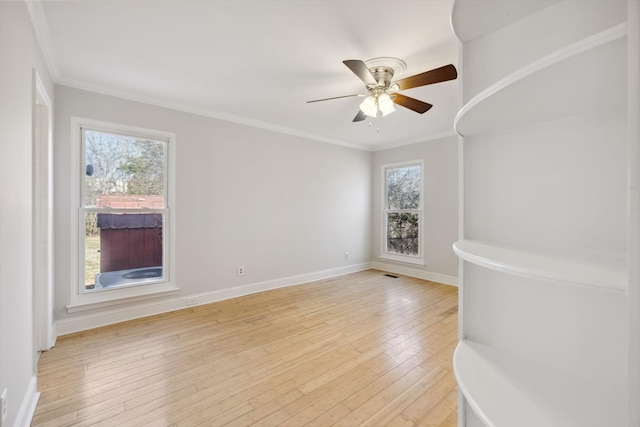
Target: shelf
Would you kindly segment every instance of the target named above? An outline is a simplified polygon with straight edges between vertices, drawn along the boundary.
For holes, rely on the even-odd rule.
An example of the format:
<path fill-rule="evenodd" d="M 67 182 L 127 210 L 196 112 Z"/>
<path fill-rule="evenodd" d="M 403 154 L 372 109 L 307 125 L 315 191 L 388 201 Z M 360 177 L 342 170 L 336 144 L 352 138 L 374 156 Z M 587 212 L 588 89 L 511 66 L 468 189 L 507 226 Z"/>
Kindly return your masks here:
<path fill-rule="evenodd" d="M 480 2 L 476 0 L 455 0 L 453 4 L 451 16 L 451 21 L 454 32 L 459 40 L 464 43 L 483 36 L 507 26 L 540 10 L 559 2 L 560 0 L 521 1 L 505 0 L 493 0 Z M 495 6 L 499 6 L 501 13 L 495 13 Z"/>
<path fill-rule="evenodd" d="M 533 427 L 546 426 L 581 427 L 610 425 L 617 426 L 625 425 L 625 408 L 626 402 L 623 386 L 619 389 L 606 385 L 595 383 L 584 378 L 576 377 L 560 370 L 548 367 L 500 350 L 468 340 L 462 340 L 454 352 L 453 367 L 460 389 L 471 408 L 487 426 L 506 426 Z"/>
<path fill-rule="evenodd" d="M 454 251 L 461 259 L 483 267 L 519 276 L 551 280 L 590 287 L 625 293 L 627 288 L 626 273 L 626 263 L 622 257 L 606 259 L 600 256 L 581 254 L 574 252 L 543 250 L 542 248 L 512 247 L 471 240 L 461 240 L 453 244 Z"/>
<path fill-rule="evenodd" d="M 626 67 L 612 64 L 623 64 L 626 56 L 626 24 L 621 24 L 555 52 L 511 74 L 473 97 L 459 112 L 454 121 L 454 127 L 461 136 L 479 135 L 486 132 L 514 128 L 617 107 L 626 105 Z M 601 84 L 605 81 L 611 84 Z"/>

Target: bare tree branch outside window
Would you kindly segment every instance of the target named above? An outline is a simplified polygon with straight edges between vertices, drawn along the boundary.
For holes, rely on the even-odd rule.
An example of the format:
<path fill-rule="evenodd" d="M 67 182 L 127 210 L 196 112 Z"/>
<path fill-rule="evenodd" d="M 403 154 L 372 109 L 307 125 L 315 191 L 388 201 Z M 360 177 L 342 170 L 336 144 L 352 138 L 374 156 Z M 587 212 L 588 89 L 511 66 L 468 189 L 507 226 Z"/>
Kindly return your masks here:
<path fill-rule="evenodd" d="M 99 195 L 164 195 L 164 178 L 165 144 L 162 142 L 86 130 L 86 164 L 93 166 L 93 174 L 85 180 L 85 206 L 95 206 Z"/>

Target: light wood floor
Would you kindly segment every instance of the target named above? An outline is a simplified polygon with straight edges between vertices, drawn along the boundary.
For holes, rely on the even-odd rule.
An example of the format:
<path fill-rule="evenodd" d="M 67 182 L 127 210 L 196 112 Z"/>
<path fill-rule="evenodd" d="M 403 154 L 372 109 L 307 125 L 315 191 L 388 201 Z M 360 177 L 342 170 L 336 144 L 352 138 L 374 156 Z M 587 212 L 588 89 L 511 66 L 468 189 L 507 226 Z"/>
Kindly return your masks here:
<path fill-rule="evenodd" d="M 451 360 L 457 337 L 457 288 L 401 276 L 394 280 L 376 269 L 332 279 L 257 294 L 96 329 L 59 338 L 56 347 L 40 356 L 38 381 L 41 394 L 32 426 L 90 425 L 119 426 L 195 426 L 199 425 L 326 426 L 390 425 L 455 426 L 457 398 Z"/>

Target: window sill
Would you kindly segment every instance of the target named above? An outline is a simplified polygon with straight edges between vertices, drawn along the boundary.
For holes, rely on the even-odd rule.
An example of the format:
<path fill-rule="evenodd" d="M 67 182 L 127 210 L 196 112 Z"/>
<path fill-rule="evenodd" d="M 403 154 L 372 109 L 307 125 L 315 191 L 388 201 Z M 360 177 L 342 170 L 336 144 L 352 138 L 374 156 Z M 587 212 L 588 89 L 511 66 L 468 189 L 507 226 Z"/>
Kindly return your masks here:
<path fill-rule="evenodd" d="M 390 254 L 386 253 L 379 254 L 380 259 L 388 260 L 403 263 L 415 265 L 425 266 L 425 262 L 422 258 L 406 256 Z"/>
<path fill-rule="evenodd" d="M 181 289 L 169 282 L 161 284 L 147 285 L 118 289 L 109 290 L 86 294 L 74 295 L 70 304 L 66 306 L 67 313 L 73 313 L 120 305 L 127 303 L 165 296 L 175 294 Z"/>

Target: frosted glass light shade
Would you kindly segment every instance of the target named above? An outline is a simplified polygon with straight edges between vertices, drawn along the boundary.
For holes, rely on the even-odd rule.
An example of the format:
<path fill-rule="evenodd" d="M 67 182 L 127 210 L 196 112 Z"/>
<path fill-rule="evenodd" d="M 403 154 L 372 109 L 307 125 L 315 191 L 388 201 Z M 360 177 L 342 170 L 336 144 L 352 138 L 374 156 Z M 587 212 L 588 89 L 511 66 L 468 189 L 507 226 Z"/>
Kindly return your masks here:
<path fill-rule="evenodd" d="M 384 93 L 385 94 L 381 94 L 378 98 L 378 107 L 383 116 L 385 116 L 395 111 L 394 105 L 393 102 L 388 94 Z"/>
<path fill-rule="evenodd" d="M 372 117 L 376 117 L 377 113 L 378 107 L 376 103 L 376 99 L 372 96 L 368 96 L 360 105 L 360 110 L 366 115 Z"/>

